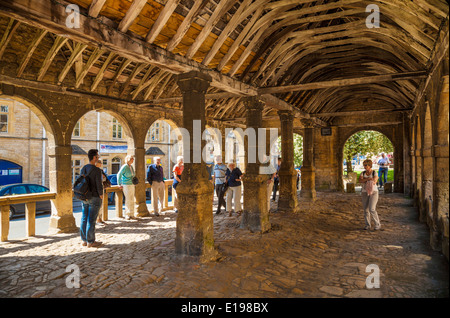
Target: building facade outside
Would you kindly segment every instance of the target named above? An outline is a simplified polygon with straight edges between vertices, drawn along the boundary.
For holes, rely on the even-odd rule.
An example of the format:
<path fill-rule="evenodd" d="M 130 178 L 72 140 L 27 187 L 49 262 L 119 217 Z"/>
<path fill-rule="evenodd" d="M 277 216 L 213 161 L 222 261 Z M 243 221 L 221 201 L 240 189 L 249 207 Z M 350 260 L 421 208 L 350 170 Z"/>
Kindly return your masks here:
<path fill-rule="evenodd" d="M 46 132 L 39 118 L 25 105 L 13 99 L 0 99 L 0 185 L 14 183 L 35 183 L 49 186 L 48 171 L 48 153 Z M 114 117 L 108 113 L 104 112 L 90 111 L 78 121 L 72 134 L 72 182 L 78 176 L 81 169 L 88 162 L 87 153 L 89 149 L 98 149 L 103 163 L 103 169 L 106 174 L 116 174 L 124 163 L 124 159 L 127 154 L 127 136 L 121 123 Z M 172 128 L 165 120 L 156 120 L 148 130 L 145 144 L 146 154 L 146 167 L 153 162 L 153 157 L 157 156 L 161 157 L 166 179 L 171 177 L 170 172 L 177 158 L 170 158 L 175 154 L 181 154 L 181 149 L 175 141 L 170 138 Z"/>

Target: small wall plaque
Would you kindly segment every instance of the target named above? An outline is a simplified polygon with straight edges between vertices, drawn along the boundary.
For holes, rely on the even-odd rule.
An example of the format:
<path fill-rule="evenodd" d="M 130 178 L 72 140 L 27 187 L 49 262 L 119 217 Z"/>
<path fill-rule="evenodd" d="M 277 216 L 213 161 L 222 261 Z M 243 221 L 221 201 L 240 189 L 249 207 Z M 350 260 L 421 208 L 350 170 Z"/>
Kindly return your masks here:
<path fill-rule="evenodd" d="M 321 135 L 324 136 L 330 136 L 332 135 L 332 131 L 331 127 L 327 127 L 325 128 L 321 128 Z"/>

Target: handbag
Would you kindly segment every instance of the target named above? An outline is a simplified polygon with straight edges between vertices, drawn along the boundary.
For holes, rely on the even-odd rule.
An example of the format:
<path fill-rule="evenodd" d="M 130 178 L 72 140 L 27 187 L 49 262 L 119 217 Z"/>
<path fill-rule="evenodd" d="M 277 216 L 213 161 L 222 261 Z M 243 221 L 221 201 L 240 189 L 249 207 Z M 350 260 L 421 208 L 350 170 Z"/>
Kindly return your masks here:
<path fill-rule="evenodd" d="M 132 166 L 130 166 L 131 171 L 133 175 L 132 181 L 133 185 L 135 185 L 139 184 L 139 180 L 135 175 L 135 174 L 134 170 Z"/>

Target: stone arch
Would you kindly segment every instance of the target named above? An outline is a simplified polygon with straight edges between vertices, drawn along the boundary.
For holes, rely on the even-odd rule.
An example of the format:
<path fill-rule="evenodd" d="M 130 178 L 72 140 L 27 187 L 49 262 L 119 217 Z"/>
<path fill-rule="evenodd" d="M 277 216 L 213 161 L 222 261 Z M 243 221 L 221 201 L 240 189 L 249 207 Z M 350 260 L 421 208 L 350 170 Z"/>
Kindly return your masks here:
<path fill-rule="evenodd" d="M 344 161 L 343 155 L 344 147 L 349 138 L 355 134 L 361 131 L 371 130 L 376 131 L 382 134 L 387 137 L 393 146 L 394 150 L 394 158 L 398 158 L 398 149 L 401 149 L 401 145 L 395 143 L 393 133 L 389 129 L 372 126 L 361 126 L 359 127 L 355 127 L 351 129 L 347 130 L 340 136 L 339 140 L 337 156 L 338 158 L 338 178 L 337 182 L 339 190 L 344 191 L 343 170 L 343 159 Z M 398 176 L 395 172 L 395 167 L 394 170 L 394 184 Z"/>
<path fill-rule="evenodd" d="M 441 146 L 449 145 L 449 83 L 449 76 L 447 75 L 442 78 L 439 93 L 439 95 L 436 101 L 436 115 L 435 143 L 433 144 Z"/>
<path fill-rule="evenodd" d="M 202 134 L 202 138 L 206 138 L 205 133 L 208 132 L 212 139 L 213 154 L 213 158 L 209 158 L 211 156 L 206 153 L 205 153 L 203 158 L 207 159 L 206 162 L 214 162 L 214 158 L 217 156 L 223 156 L 224 150 L 223 148 L 222 150 L 222 141 L 224 138 L 219 128 L 214 127 L 207 125 L 205 125 L 205 130 Z M 205 145 L 203 151 L 207 150 Z"/>
<path fill-rule="evenodd" d="M 46 108 L 41 106 L 38 102 L 34 100 L 29 97 L 27 97 L 20 95 L 9 95 L 0 93 L 1 98 L 11 99 L 19 102 L 26 106 L 38 117 L 45 129 L 47 138 L 48 138 L 49 146 L 53 146 L 59 142 L 61 137 L 56 132 L 58 131 L 57 127 L 57 123 L 54 116 L 49 115 Z"/>
<path fill-rule="evenodd" d="M 70 135 L 72 136 L 76 123 L 84 117 L 89 113 L 94 112 L 100 113 L 103 112 L 108 114 L 115 118 L 121 125 L 127 138 L 123 139 L 126 141 L 129 149 L 135 148 L 136 141 L 135 130 L 131 127 L 133 127 L 128 119 L 124 115 L 117 111 L 109 109 L 101 108 L 102 109 L 86 110 L 78 112 L 76 116 L 73 117 L 70 123 L 69 130 L 71 133 Z"/>
<path fill-rule="evenodd" d="M 177 164 L 177 157 L 183 155 L 183 137 L 181 128 L 182 128 L 181 124 L 181 120 L 178 120 L 178 118 L 156 117 L 149 121 L 149 126 L 144 127 L 145 131 L 145 136 L 147 136 L 148 132 L 151 128 L 153 124 L 154 124 L 158 121 L 164 121 L 169 127 L 168 135 L 169 133 L 169 138 L 168 143 L 172 140 L 175 142 L 173 146 L 169 151 L 168 155 L 169 161 L 170 166 Z"/>
<path fill-rule="evenodd" d="M 227 163 L 232 160 L 239 161 L 237 165 L 241 171 L 245 173 L 246 165 L 245 130 L 241 129 L 237 129 L 235 128 L 231 130 L 227 128 L 225 131 L 225 155 L 224 162 Z M 237 152 L 235 150 L 237 144 Z M 234 155 L 235 151 L 237 153 Z"/>

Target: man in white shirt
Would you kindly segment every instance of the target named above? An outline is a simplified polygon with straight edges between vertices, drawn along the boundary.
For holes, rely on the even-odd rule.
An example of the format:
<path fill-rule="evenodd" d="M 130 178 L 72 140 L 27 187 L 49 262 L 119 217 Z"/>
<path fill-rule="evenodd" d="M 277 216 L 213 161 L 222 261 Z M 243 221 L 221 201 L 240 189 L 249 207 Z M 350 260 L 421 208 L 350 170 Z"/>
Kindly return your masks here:
<path fill-rule="evenodd" d="M 380 187 L 383 187 L 383 183 L 384 185 L 387 181 L 388 174 L 388 170 L 390 162 L 385 153 L 382 153 L 382 159 L 381 157 L 378 161 L 379 168 L 378 172 L 378 176 Z"/>
<path fill-rule="evenodd" d="M 220 156 L 216 156 L 216 165 L 214 166 L 213 173 L 213 181 L 215 185 L 216 194 L 218 198 L 218 204 L 216 212 L 217 215 L 221 212 L 221 208 L 223 205 L 226 211 L 226 203 L 224 197 L 225 191 L 224 187 L 226 180 L 226 175 L 227 167 L 226 165 L 222 163 L 222 157 Z"/>

